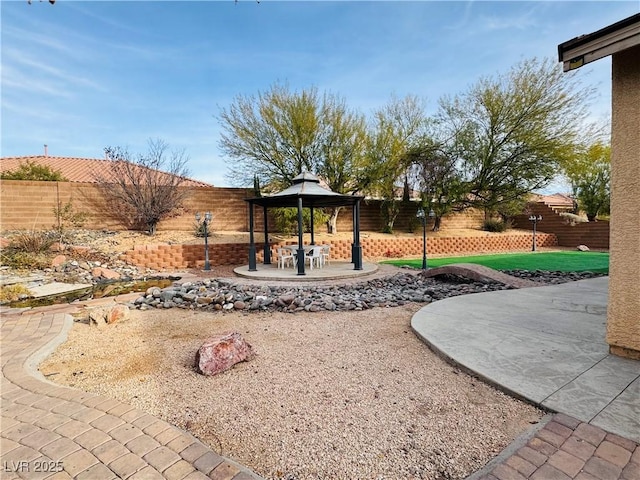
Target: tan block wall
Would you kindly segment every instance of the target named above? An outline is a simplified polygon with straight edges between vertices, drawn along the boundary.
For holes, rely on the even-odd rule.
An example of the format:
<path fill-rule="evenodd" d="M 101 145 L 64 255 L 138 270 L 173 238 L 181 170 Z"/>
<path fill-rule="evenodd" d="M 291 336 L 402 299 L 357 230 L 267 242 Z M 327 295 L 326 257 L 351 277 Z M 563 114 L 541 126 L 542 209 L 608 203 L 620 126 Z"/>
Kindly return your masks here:
<path fill-rule="evenodd" d="M 611 227 L 611 244 L 607 339 L 613 353 L 640 359 L 640 46 L 636 46 L 612 56 L 612 126 Z"/>
<path fill-rule="evenodd" d="M 609 249 L 610 245 L 610 224 L 606 221 L 588 222 L 571 225 L 567 224 L 566 220 L 551 208 L 543 203 L 536 203 L 529 206 L 531 210 L 535 215 L 542 215 L 543 220 L 537 224 L 537 231 L 551 233 L 555 234 L 558 239 L 558 245 L 562 246 L 575 247 L 579 245 L 585 245 L 590 248 L 601 249 Z M 516 215 L 513 220 L 513 227 L 524 230 L 532 230 L 532 222 L 528 220 L 529 215 Z"/>
<path fill-rule="evenodd" d="M 124 255 L 125 261 L 135 265 L 160 270 L 170 270 L 190 268 L 202 268 L 204 264 L 204 244 L 186 245 L 173 245 L 163 244 L 138 246 Z M 531 247 L 531 236 L 527 234 L 513 234 L 509 235 L 475 237 L 447 237 L 427 238 L 427 251 L 429 255 L 452 254 L 461 254 L 525 250 Z M 361 242 L 365 259 L 378 259 L 384 257 L 406 257 L 422 255 L 422 239 L 418 237 L 407 237 L 405 238 L 373 239 L 365 238 Z M 244 265 L 248 263 L 248 244 L 210 244 L 209 249 L 210 265 Z M 325 238 L 320 235 L 315 238 L 317 244 L 331 244 L 331 258 L 337 260 L 351 260 L 351 241 Z M 552 234 L 541 233 L 537 240 L 539 247 L 552 247 L 557 245 L 557 238 Z M 257 244 L 258 262 L 263 260 L 263 244 Z M 271 244 L 272 252 L 286 244 Z"/>
<path fill-rule="evenodd" d="M 124 226 L 110 215 L 107 203 L 96 185 L 87 183 L 13 181 L 3 180 L 0 184 L 0 229 L 33 229 L 44 230 L 53 228 L 56 223 L 54 209 L 58 204 L 63 205 L 71 200 L 75 212 L 86 212 L 89 217 L 84 227 L 92 229 L 125 230 Z M 213 212 L 212 231 L 249 231 L 248 204 L 243 200 L 253 194 L 251 189 L 214 187 L 210 188 L 193 188 L 180 216 L 160 222 L 157 230 L 174 230 L 189 231 L 195 228 L 194 213 L 209 211 Z M 361 231 L 382 231 L 383 225 L 379 201 L 367 201 L 361 203 Z M 476 228 L 482 223 L 482 212 L 469 211 L 459 214 L 453 214 L 443 219 L 441 228 Z M 402 203 L 395 227 L 397 232 L 407 232 L 418 227 L 419 223 L 415 217 L 416 205 Z M 338 231 L 352 231 L 352 207 L 341 208 L 338 223 Z M 260 207 L 254 207 L 254 232 L 264 232 L 264 210 Z M 270 231 L 275 232 L 273 218 L 268 218 Z"/>

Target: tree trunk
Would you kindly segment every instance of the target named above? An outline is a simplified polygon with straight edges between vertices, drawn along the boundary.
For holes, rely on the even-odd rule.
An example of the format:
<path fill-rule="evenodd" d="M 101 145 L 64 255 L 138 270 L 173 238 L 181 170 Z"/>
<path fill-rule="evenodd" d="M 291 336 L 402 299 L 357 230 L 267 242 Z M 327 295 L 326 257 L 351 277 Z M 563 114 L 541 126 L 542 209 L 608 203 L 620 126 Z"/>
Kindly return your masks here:
<path fill-rule="evenodd" d="M 340 211 L 342 207 L 332 207 L 330 217 L 327 223 L 327 225 L 328 233 L 333 234 L 338 233 L 337 228 L 337 219 Z"/>
<path fill-rule="evenodd" d="M 596 220 L 597 214 L 593 214 L 587 213 L 587 218 L 589 222 L 595 222 Z"/>
<path fill-rule="evenodd" d="M 440 230 L 442 216 L 435 216 L 434 219 L 434 224 L 432 230 L 434 232 L 436 232 Z"/>

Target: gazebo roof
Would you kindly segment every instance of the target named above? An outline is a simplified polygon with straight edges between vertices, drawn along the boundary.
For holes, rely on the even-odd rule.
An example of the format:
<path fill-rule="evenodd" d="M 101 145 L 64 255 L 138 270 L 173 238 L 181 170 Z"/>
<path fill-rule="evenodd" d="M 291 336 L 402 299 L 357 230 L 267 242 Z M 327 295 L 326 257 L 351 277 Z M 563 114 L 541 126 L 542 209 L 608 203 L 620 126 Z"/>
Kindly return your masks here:
<path fill-rule="evenodd" d="M 304 172 L 293 179 L 293 184 L 284 190 L 273 195 L 262 197 L 256 197 L 245 199 L 245 201 L 262 206 L 269 207 L 297 207 L 299 199 L 302 198 L 302 207 L 329 207 L 353 205 L 365 197 L 360 196 L 339 194 L 321 186 L 318 178 L 313 174 L 309 172 Z"/>

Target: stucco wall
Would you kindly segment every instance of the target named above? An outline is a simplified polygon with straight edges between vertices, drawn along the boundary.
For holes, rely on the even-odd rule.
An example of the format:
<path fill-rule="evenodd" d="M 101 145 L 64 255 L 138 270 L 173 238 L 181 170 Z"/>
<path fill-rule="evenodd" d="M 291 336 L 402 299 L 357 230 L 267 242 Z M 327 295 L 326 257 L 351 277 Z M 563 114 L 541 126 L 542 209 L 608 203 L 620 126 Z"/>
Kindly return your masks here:
<path fill-rule="evenodd" d="M 613 353 L 640 359 L 640 45 L 613 55 L 612 62 L 612 114 L 611 241 L 610 272 L 607 339 Z"/>

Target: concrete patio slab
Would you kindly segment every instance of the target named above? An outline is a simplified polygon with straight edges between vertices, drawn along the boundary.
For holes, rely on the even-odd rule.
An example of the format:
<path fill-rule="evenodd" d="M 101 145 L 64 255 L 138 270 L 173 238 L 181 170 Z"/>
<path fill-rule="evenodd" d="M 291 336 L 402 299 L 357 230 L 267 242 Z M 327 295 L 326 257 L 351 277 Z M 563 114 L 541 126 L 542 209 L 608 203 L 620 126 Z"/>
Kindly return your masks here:
<path fill-rule="evenodd" d="M 610 355 L 605 340 L 608 277 L 603 277 L 553 286 L 482 293 L 449 298 L 426 306 L 413 316 L 412 327 L 432 348 L 465 368 L 514 395 L 553 411 L 564 413 L 640 443 L 640 362 Z"/>

